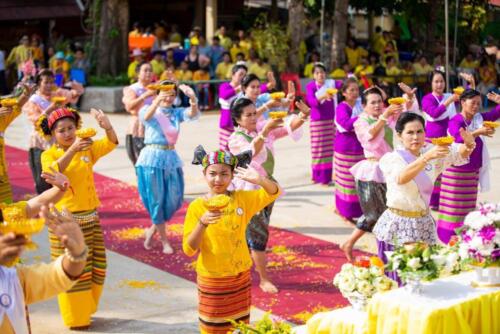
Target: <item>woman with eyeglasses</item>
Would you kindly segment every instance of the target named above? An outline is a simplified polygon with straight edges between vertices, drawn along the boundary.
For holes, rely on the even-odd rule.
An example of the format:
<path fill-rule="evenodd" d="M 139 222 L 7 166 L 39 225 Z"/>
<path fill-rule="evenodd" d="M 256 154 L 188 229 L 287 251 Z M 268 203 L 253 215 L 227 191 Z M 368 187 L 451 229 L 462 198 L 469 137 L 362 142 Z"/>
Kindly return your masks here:
<path fill-rule="evenodd" d="M 246 97 L 242 97 L 235 100 L 231 105 L 231 115 L 236 129 L 229 139 L 229 149 L 233 156 L 249 150 L 253 151 L 250 165 L 262 176 L 274 180 L 273 176 L 275 163 L 275 157 L 274 142 L 279 139 L 288 136 L 295 140 L 299 139 L 301 135 L 299 128 L 305 123 L 310 111 L 309 107 L 303 102 L 297 102 L 296 105 L 300 112 L 298 116 L 293 115 L 284 120 L 280 119 L 271 119 L 259 123 L 259 117 L 254 103 Z M 266 261 L 265 252 L 269 235 L 269 224 L 274 202 L 273 201 L 252 218 L 246 230 L 246 237 L 256 269 L 260 277 L 260 288 L 265 292 L 274 293 L 278 291 L 276 287 L 271 281 L 266 272 Z M 233 185 L 236 190 L 253 190 L 257 188 L 254 184 L 241 180 L 234 180 Z"/>

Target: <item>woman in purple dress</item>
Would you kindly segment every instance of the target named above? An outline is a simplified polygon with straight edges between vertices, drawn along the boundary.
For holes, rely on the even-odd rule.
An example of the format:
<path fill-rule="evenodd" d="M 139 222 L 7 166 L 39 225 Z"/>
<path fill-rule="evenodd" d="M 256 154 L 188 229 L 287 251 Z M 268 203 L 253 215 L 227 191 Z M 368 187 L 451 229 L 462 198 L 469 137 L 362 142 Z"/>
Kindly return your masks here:
<path fill-rule="evenodd" d="M 491 93 L 487 97 L 498 105 L 489 112 L 481 113 L 481 95 L 477 90 L 467 89 L 460 97 L 462 111 L 449 120 L 448 133 L 455 138 L 455 142 L 464 143 L 460 130 L 462 128 L 472 133 L 476 145 L 470 156 L 470 162 L 461 166 L 454 165 L 445 170 L 442 175 L 442 185 L 438 216 L 438 236 L 442 242 L 447 243 L 451 236 L 455 234 L 455 229 L 463 225 L 464 218 L 467 214 L 475 209 L 476 205 L 479 185 L 481 185 L 481 191 L 489 191 L 489 177 L 488 173 L 489 157 L 482 136 L 490 137 L 495 133 L 495 129 L 484 125 L 484 121 L 497 121 L 500 117 L 500 95 Z"/>
<path fill-rule="evenodd" d="M 312 171 L 312 179 L 314 183 L 328 185 L 332 180 L 332 173 L 333 153 L 335 129 L 334 120 L 336 101 L 336 95 L 329 94 L 327 88 L 337 88 L 336 80 L 326 79 L 326 67 L 321 63 L 318 62 L 314 64 L 313 73 L 314 81 L 310 82 L 306 87 L 306 100 L 311 109 L 310 129 L 311 141 Z"/>
<path fill-rule="evenodd" d="M 456 94 L 445 93 L 445 73 L 435 69 L 430 75 L 432 91 L 423 97 L 422 102 L 422 107 L 426 121 L 425 133 L 429 143 L 431 138 L 442 137 L 447 136 L 448 125 L 449 119 L 456 114 L 455 102 L 459 100 L 459 96 Z M 436 180 L 433 191 L 430 204 L 431 209 L 437 209 L 439 202 L 439 198 L 441 186 L 441 175 Z"/>
<path fill-rule="evenodd" d="M 362 213 L 357 192 L 356 193 L 355 180 L 349 169 L 357 163 L 364 159 L 363 148 L 357 138 L 354 128 L 354 124 L 363 110 L 362 106 L 357 102 L 359 95 L 359 88 L 358 83 L 355 79 L 347 78 L 342 87 L 342 93 L 344 100 L 337 106 L 335 115 L 336 135 L 334 150 L 335 180 L 335 204 L 337 214 L 348 220 L 360 217 Z"/>

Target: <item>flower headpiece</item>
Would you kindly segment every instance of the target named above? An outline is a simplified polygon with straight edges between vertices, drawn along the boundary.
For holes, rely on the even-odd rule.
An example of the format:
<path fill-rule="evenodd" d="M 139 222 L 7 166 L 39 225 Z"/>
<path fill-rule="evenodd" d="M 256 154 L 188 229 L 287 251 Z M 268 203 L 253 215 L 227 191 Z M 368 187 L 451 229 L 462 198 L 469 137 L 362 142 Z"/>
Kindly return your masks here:
<path fill-rule="evenodd" d="M 81 127 L 81 118 L 77 110 L 68 107 L 65 107 L 54 110 L 47 118 L 47 115 L 43 114 L 39 117 L 35 125 L 36 129 L 43 138 L 47 139 L 51 139 L 51 132 L 53 127 L 57 121 L 63 118 L 69 118 L 73 119 L 76 123 L 77 130 Z"/>
<path fill-rule="evenodd" d="M 202 165 L 205 170 L 209 165 L 218 164 L 225 164 L 229 165 L 233 170 L 237 167 L 244 167 L 251 162 L 252 156 L 251 151 L 247 151 L 243 152 L 238 155 L 232 155 L 230 152 L 221 150 L 214 151 L 207 154 L 201 144 L 195 148 L 194 157 L 192 163 L 196 165 Z"/>

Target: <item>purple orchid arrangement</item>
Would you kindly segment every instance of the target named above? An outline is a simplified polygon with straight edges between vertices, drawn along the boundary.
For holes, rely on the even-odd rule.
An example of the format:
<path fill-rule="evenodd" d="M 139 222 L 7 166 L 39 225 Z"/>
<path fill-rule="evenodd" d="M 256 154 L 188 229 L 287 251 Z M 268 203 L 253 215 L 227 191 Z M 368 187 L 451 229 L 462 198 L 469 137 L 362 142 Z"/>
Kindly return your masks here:
<path fill-rule="evenodd" d="M 461 241 L 458 249 L 461 259 L 472 264 L 479 265 L 486 267 L 494 265 L 500 265 L 500 204 L 497 205 L 488 203 L 479 205 L 477 210 L 470 213 L 465 217 L 464 225 L 460 232 Z"/>

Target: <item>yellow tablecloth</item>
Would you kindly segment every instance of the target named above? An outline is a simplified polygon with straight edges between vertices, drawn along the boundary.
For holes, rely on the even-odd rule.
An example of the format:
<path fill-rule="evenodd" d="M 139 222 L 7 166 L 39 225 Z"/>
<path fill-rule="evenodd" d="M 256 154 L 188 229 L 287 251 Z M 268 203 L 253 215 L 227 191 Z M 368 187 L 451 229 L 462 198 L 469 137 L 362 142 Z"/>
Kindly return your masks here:
<path fill-rule="evenodd" d="M 424 291 L 422 295 L 412 295 L 404 289 L 398 289 L 382 294 L 378 294 L 374 296 L 368 306 L 368 327 L 369 333 L 386 334 L 477 334 L 500 334 L 500 288 L 473 288 L 470 284 L 474 274 L 469 272 L 434 281 L 424 285 Z"/>
<path fill-rule="evenodd" d="M 500 288 L 473 288 L 470 284 L 474 274 L 469 272 L 433 281 L 429 283 L 424 283 L 424 291 L 422 295 L 411 294 L 402 288 L 380 294 L 376 294 L 369 303 L 367 313 L 356 311 L 350 307 L 319 313 L 313 316 L 306 324 L 308 334 L 453 334 L 500 334 Z"/>
<path fill-rule="evenodd" d="M 329 312 L 324 312 L 316 314 L 307 321 L 307 334 L 362 334 L 366 333 L 367 327 L 367 316 L 366 312 L 361 312 L 353 309 L 351 307 L 337 309 Z"/>

